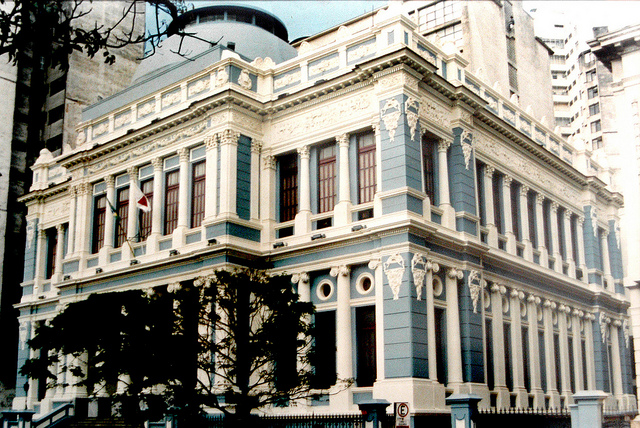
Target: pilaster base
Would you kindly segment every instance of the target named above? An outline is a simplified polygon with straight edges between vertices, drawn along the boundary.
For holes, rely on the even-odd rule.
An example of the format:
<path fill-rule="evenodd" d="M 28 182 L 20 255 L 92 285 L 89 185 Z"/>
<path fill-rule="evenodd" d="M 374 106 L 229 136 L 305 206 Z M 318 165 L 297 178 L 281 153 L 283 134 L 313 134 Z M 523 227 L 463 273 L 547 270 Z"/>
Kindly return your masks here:
<path fill-rule="evenodd" d="M 489 246 L 490 246 L 494 248 L 498 248 L 498 235 L 497 228 L 492 224 L 488 224 L 487 226 L 488 230 L 487 241 Z"/>
<path fill-rule="evenodd" d="M 483 407 L 488 408 L 490 404 L 490 392 L 486 384 L 472 383 L 464 383 L 459 385 L 456 393 L 477 395 L 477 396 L 481 397 L 481 401 L 478 403 L 479 407 Z"/>
<path fill-rule="evenodd" d="M 517 252 L 516 238 L 513 232 L 506 232 L 507 242 L 507 252 L 516 256 Z"/>
<path fill-rule="evenodd" d="M 174 248 L 178 248 L 183 247 L 186 243 L 186 232 L 187 228 L 184 226 L 179 226 L 175 228 L 172 234 L 172 247 Z"/>
<path fill-rule="evenodd" d="M 528 394 L 528 392 L 523 388 L 516 388 L 515 391 L 516 395 L 516 399 L 515 406 L 517 408 L 523 409 L 529 407 Z"/>
<path fill-rule="evenodd" d="M 543 390 L 541 389 L 534 389 L 532 390 L 533 398 L 533 408 L 536 409 L 544 409 L 545 407 L 545 395 Z"/>
<path fill-rule="evenodd" d="M 303 235 L 307 234 L 311 232 L 311 212 L 307 210 L 301 211 L 296 214 L 294 222 L 294 230 L 296 235 Z"/>
<path fill-rule="evenodd" d="M 560 403 L 561 405 L 560 395 L 558 392 L 554 391 L 549 394 L 549 403 L 548 407 L 552 409 L 560 409 L 561 407 Z"/>
<path fill-rule="evenodd" d="M 146 250 L 146 255 L 158 253 L 158 242 L 160 235 L 156 233 L 151 233 L 147 239 Z"/>
<path fill-rule="evenodd" d="M 629 394 L 625 394 L 621 397 L 622 405 L 622 410 L 637 410 L 637 403 L 638 405 L 637 398 L 633 395 Z"/>
<path fill-rule="evenodd" d="M 495 405 L 497 409 L 507 409 L 511 407 L 510 392 L 506 387 L 502 387 L 496 386 L 493 391 L 496 395 L 496 403 Z"/>
<path fill-rule="evenodd" d="M 351 210 L 352 206 L 351 202 L 347 201 L 341 201 L 335 206 L 334 211 L 334 226 L 343 226 L 351 223 Z"/>
<path fill-rule="evenodd" d="M 455 230 L 455 211 L 453 207 L 449 204 L 440 204 L 439 208 L 443 211 L 441 223 L 443 226 L 453 230 Z"/>
<path fill-rule="evenodd" d="M 398 379 L 386 379 L 375 382 L 373 394 L 373 399 L 385 399 L 390 402 L 408 402 L 411 409 L 416 412 L 430 412 L 434 410 L 442 410 L 446 409 L 445 398 L 445 386 L 433 380 L 410 378 L 400 378 Z"/>
<path fill-rule="evenodd" d="M 350 387 L 346 388 L 341 385 L 337 385 L 333 387 L 329 397 L 331 412 L 347 412 L 353 410 L 352 407 L 354 406 L 353 401 L 353 397 L 352 392 Z"/>

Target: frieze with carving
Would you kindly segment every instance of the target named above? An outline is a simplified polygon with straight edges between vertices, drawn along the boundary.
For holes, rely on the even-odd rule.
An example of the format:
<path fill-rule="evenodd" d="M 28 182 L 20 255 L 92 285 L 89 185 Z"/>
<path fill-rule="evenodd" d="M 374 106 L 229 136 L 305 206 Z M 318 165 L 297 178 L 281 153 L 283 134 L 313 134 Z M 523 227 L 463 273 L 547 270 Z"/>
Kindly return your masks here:
<path fill-rule="evenodd" d="M 208 75 L 204 77 L 195 81 L 189 83 L 187 89 L 187 95 L 189 98 L 202 92 L 209 89 L 210 82 L 210 78 Z"/>
<path fill-rule="evenodd" d="M 106 120 L 92 127 L 92 134 L 93 138 L 95 138 L 103 135 L 107 133 L 108 131 L 108 121 Z"/>
<path fill-rule="evenodd" d="M 301 73 L 299 69 L 298 70 L 282 75 L 275 77 L 273 85 L 274 86 L 274 90 L 278 90 L 290 85 L 298 83 L 301 81 Z"/>
<path fill-rule="evenodd" d="M 229 76 L 225 68 L 221 67 L 222 68 L 218 69 L 216 74 L 215 81 L 215 87 L 218 88 L 224 85 L 229 82 Z"/>
<path fill-rule="evenodd" d="M 429 121 L 435 123 L 440 126 L 444 128 L 450 129 L 451 123 L 446 110 L 442 107 L 434 103 L 435 102 L 430 102 L 427 98 L 423 97 L 421 101 L 421 117 L 423 117 Z"/>
<path fill-rule="evenodd" d="M 309 66 L 308 72 L 309 76 L 314 76 L 329 71 L 339 68 L 339 58 L 337 55 L 330 58 L 320 60 L 320 61 Z"/>
<path fill-rule="evenodd" d="M 304 114 L 297 118 L 284 121 L 273 126 L 274 134 L 279 140 L 287 140 L 298 135 L 306 135 L 314 131 L 336 124 L 336 118 L 343 120 L 362 114 L 371 108 L 371 98 L 368 96 L 357 96 L 326 106 L 318 108 L 310 112 Z"/>
<path fill-rule="evenodd" d="M 207 122 L 205 121 L 200 122 L 200 123 L 174 133 L 167 136 L 135 148 L 108 159 L 94 164 L 87 167 L 87 172 L 92 173 L 100 171 L 109 167 L 122 164 L 128 160 L 133 159 L 151 152 L 157 149 L 190 137 L 197 135 L 207 129 Z"/>
<path fill-rule="evenodd" d="M 471 155 L 473 150 L 473 144 L 475 140 L 474 136 L 471 132 L 467 130 L 463 130 L 463 131 L 460 137 L 460 141 L 463 152 L 465 162 L 465 166 L 466 170 L 469 170 L 470 166 Z"/>
<path fill-rule="evenodd" d="M 162 101 L 161 99 L 163 109 L 170 106 L 174 105 L 180 102 L 181 100 L 181 91 L 179 88 L 169 93 L 167 93 L 162 95 Z"/>
<path fill-rule="evenodd" d="M 139 104 L 137 110 L 137 117 L 140 118 L 147 116 L 155 112 L 155 107 L 156 103 L 155 98 L 144 103 Z"/>
<path fill-rule="evenodd" d="M 354 48 L 349 48 L 347 51 L 347 59 L 349 63 L 363 58 L 370 55 L 374 54 L 376 51 L 376 46 L 375 39 L 363 43 Z"/>
<path fill-rule="evenodd" d="M 246 69 L 243 69 L 240 74 L 238 80 L 238 84 L 243 88 L 249 90 L 251 90 L 253 84 L 249 73 Z"/>
<path fill-rule="evenodd" d="M 114 126 L 115 128 L 119 128 L 132 122 L 132 115 L 130 110 L 127 111 L 119 114 L 115 116 L 114 121 Z"/>
<path fill-rule="evenodd" d="M 493 139 L 483 136 L 474 140 L 475 149 L 487 155 L 525 177 L 527 177 L 542 188 L 547 189 L 555 195 L 571 201 L 578 201 L 580 198 L 580 193 L 576 190 L 560 182 L 556 178 L 545 172 L 531 161 L 511 150 Z"/>
<path fill-rule="evenodd" d="M 476 270 L 470 270 L 467 282 L 469 288 L 473 306 L 473 314 L 477 313 L 477 309 L 479 300 L 480 300 L 481 292 L 486 285 L 485 281 L 481 278 L 481 274 Z"/>

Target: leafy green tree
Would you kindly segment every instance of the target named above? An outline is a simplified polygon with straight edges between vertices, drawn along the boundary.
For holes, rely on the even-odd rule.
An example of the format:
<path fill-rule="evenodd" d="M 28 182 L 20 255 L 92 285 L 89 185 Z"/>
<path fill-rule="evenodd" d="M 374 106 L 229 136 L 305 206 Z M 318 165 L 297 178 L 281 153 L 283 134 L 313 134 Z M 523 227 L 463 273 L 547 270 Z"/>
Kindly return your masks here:
<path fill-rule="evenodd" d="M 197 426 L 206 407 L 221 410 L 228 420 L 238 423 L 248 420 L 253 410 L 270 405 L 283 405 L 310 394 L 311 367 L 308 360 L 310 352 L 312 304 L 298 300 L 288 277 L 267 275 L 264 271 L 243 269 L 233 271 L 221 270 L 196 280 L 143 291 L 129 291 L 90 295 L 86 300 L 71 304 L 48 323 L 39 327 L 29 345 L 41 355 L 26 362 L 20 372 L 34 379 L 48 378 L 48 388 L 73 385 L 84 388 L 90 396 L 107 396 L 112 398 L 122 416 L 135 423 L 157 419 L 171 409 L 183 420 Z M 67 372 L 67 376 L 57 376 L 52 369 L 57 362 L 57 371 Z M 60 379 L 76 379 L 64 383 Z"/>

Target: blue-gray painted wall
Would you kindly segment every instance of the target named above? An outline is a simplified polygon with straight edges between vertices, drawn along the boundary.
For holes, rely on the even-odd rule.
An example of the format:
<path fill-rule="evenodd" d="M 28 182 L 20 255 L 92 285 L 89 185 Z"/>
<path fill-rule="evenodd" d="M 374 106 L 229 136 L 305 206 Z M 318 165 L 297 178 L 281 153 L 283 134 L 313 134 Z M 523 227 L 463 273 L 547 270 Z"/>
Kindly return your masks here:
<path fill-rule="evenodd" d="M 385 274 L 383 279 L 384 314 L 385 320 L 384 324 L 385 372 L 385 378 L 415 377 L 420 378 L 428 378 L 427 326 L 426 307 L 424 300 L 418 301 L 416 297 L 415 287 L 411 273 L 410 265 L 413 254 L 405 252 L 402 256 L 405 265 L 398 299 L 394 300 L 393 293 Z M 390 269 L 397 265 L 390 265 Z M 387 262 L 388 258 L 382 261 Z"/>
<path fill-rule="evenodd" d="M 594 354 L 595 365 L 596 385 L 596 389 L 608 392 L 612 392 L 609 388 L 610 384 L 609 373 L 608 369 L 609 365 L 606 343 L 603 342 L 600 327 L 599 314 L 597 314 L 596 318 L 593 322 L 593 332 Z"/>
<path fill-rule="evenodd" d="M 482 304 L 479 299 L 475 314 L 469 287 L 465 285 L 468 283 L 469 272 L 465 270 L 463 281 L 458 283 L 458 296 L 460 324 L 462 360 L 463 368 L 463 378 L 464 382 L 484 383 L 484 348 L 483 329 Z"/>
<path fill-rule="evenodd" d="M 450 148 L 449 164 L 448 165 L 450 185 L 451 202 L 456 212 L 466 212 L 476 216 L 476 210 L 475 169 L 475 161 L 473 151 L 471 152 L 468 167 L 465 161 L 461 136 L 463 129 L 459 127 L 453 128 L 454 141 Z M 466 142 L 470 143 L 469 136 Z"/>
<path fill-rule="evenodd" d="M 26 397 L 26 392 L 24 388 L 28 381 L 28 378 L 20 373 L 20 370 L 26 361 L 29 357 L 29 347 L 26 343 L 22 344 L 23 343 L 18 342 L 17 351 L 17 362 L 18 372 L 16 380 L 16 384 L 15 393 L 17 397 Z M 32 325 L 30 321 L 24 321 L 24 324 L 19 327 L 26 329 L 26 338 L 27 342 L 31 339 L 31 331 Z"/>
<path fill-rule="evenodd" d="M 609 224 L 608 245 L 610 262 L 611 272 L 614 279 L 618 280 L 622 280 L 624 277 L 621 248 L 618 245 L 618 230 L 616 230 L 616 222 L 613 220 L 609 220 Z"/>
<path fill-rule="evenodd" d="M 591 213 L 593 208 L 590 206 L 584 206 L 584 212 L 585 218 L 583 226 L 583 231 L 585 258 L 585 263 L 589 269 L 601 269 L 600 248 L 597 230 L 597 226 L 598 225 L 593 225 Z M 596 231 L 594 236 L 594 226 Z"/>
<path fill-rule="evenodd" d="M 240 218 L 246 220 L 250 219 L 250 208 L 251 171 L 251 140 L 248 136 L 241 135 L 238 141 L 237 152 L 237 181 L 236 204 L 237 213 Z"/>

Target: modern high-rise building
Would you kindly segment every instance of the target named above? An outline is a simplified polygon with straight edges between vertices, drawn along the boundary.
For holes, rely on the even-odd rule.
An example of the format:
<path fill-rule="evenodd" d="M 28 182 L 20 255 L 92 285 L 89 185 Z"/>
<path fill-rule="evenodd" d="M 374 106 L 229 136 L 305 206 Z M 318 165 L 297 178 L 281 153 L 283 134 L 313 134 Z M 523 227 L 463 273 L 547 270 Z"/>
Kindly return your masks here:
<path fill-rule="evenodd" d="M 113 52 L 117 60 L 111 65 L 105 64 L 102 57 L 89 58 L 86 53 L 74 50 L 69 57 L 69 69 L 63 71 L 51 65 L 51 41 L 39 38 L 37 34 L 24 35 L 26 47 L 18 53 L 16 66 L 6 63 L 2 64 L 3 77 L 0 81 L 3 107 L 0 141 L 0 338 L 6 345 L 0 353 L 0 381 L 8 387 L 14 385 L 16 348 L 8 344 L 16 342 L 17 314 L 11 307 L 20 300 L 24 251 L 23 243 L 26 235 L 25 206 L 17 200 L 29 191 L 32 180 L 31 166 L 45 148 L 55 156 L 61 154 L 64 145 L 74 146 L 76 131 L 82 109 L 127 87 L 143 54 L 142 45 L 131 45 Z M 90 29 L 96 26 L 111 27 L 121 20 L 128 1 L 102 1 L 82 4 L 82 15 L 73 21 L 74 26 Z M 137 11 L 135 27 L 132 14 L 118 24 L 133 29 L 134 36 L 144 33 L 144 7 Z M 2 7 L 12 7 L 12 1 Z"/>
<path fill-rule="evenodd" d="M 189 60 L 171 55 L 174 41 L 168 39 L 159 55 L 142 63 L 131 86 L 84 109 L 74 144 L 64 145 L 60 154 L 43 151 L 33 167 L 33 186 L 21 200 L 28 206 L 24 278 L 21 288 L 18 367 L 35 355 L 27 345 L 37 326 L 55 316 L 65 305 L 96 293 L 127 290 L 172 289 L 168 284 L 194 284 L 217 269 L 260 265 L 289 276 L 301 299 L 314 303 L 318 331 L 315 395 L 290 407 L 264 409 L 271 413 L 359 413 L 357 403 L 374 399 L 408 403 L 414 427 L 424 425 L 450 412 L 444 397 L 456 393 L 478 394 L 481 408 L 499 420 L 506 409 L 526 409 L 528 421 L 571 405 L 575 391 L 599 389 L 610 393 L 604 405 L 620 417 L 637 412 L 632 376 L 629 301 L 624 289 L 619 220 L 624 198 L 611 190 L 604 172 L 589 151 L 566 140 L 542 119 L 553 117 L 548 47 L 534 36 L 532 20 L 516 2 L 398 2 L 289 45 L 285 25 L 270 13 L 244 6 L 211 6 L 188 11 L 177 23 L 207 41 L 225 34 L 225 43 L 214 46 L 191 39 Z M 35 409 L 37 419 L 69 408 L 60 405 L 93 393 L 74 386 L 47 389 L 44 382 L 19 376 L 17 383 L 31 385 L 16 398 L 13 407 Z M 150 212 L 140 211 L 129 195 L 138 186 L 153 206 Z M 352 385 L 340 386 L 340 379 L 355 379 Z M 56 369 L 65 377 L 63 360 Z"/>

